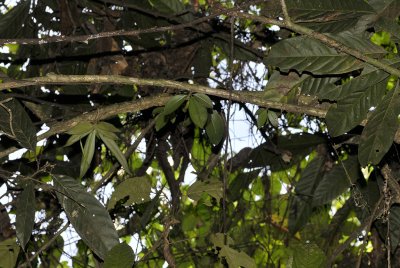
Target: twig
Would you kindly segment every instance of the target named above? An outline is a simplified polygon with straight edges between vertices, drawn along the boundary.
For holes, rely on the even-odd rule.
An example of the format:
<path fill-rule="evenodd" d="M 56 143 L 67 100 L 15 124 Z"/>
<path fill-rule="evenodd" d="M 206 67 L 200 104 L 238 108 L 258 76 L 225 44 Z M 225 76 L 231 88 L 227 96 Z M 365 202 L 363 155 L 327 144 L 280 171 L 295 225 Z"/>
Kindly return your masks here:
<path fill-rule="evenodd" d="M 291 23 L 291 21 L 288 11 L 285 0 L 280 0 L 281 5 L 283 14 L 284 16 L 284 18 L 287 23 Z"/>
<path fill-rule="evenodd" d="M 59 236 L 69 227 L 70 223 L 68 221 L 54 236 L 43 245 L 40 247 L 38 251 L 36 251 L 34 255 L 30 257 L 28 261 L 20 265 L 19 268 L 25 267 L 27 265 L 33 260 L 40 254 L 48 248 L 58 237 Z"/>
<path fill-rule="evenodd" d="M 342 253 L 345 249 L 349 247 L 350 243 L 359 236 L 360 232 L 362 232 L 364 229 L 367 237 L 374 220 L 377 218 L 378 212 L 378 210 L 381 206 L 384 201 L 384 197 L 385 196 L 381 195 L 374 208 L 371 215 L 370 216 L 367 220 L 365 220 L 363 224 L 350 234 L 349 238 L 342 244 L 332 253 L 326 266 L 327 268 L 331 268 L 332 265 L 338 255 Z"/>
<path fill-rule="evenodd" d="M 152 120 L 148 126 L 142 130 L 140 134 L 136 139 L 134 143 L 128 148 L 124 155 L 126 159 L 127 158 L 136 150 L 142 140 L 145 136 L 153 127 L 155 123 L 155 120 Z M 105 183 L 110 180 L 115 172 L 119 167 L 120 166 L 119 162 L 116 162 L 103 178 L 99 181 L 97 183 L 93 188 L 91 192 L 94 193 Z"/>

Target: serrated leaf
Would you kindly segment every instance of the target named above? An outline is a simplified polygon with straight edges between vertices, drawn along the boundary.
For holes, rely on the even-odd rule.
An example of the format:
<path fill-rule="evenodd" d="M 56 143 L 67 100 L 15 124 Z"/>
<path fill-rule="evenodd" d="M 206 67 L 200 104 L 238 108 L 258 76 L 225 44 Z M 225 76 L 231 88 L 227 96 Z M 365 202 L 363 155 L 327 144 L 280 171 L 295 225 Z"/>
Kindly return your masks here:
<path fill-rule="evenodd" d="M 35 151 L 37 139 L 36 138 L 36 129 L 31 120 L 29 116 L 21 104 L 15 99 L 10 99 L 12 100 L 4 101 L 0 107 L 0 130 L 6 134 L 11 138 L 16 140 L 21 146 L 30 150 Z"/>
<path fill-rule="evenodd" d="M 151 188 L 151 182 L 147 176 L 129 178 L 123 181 L 115 187 L 115 189 L 111 196 L 110 200 L 107 207 L 108 210 L 112 209 L 118 201 L 126 197 L 130 197 L 123 204 L 127 206 L 134 204 L 140 204 L 151 200 L 150 196 Z"/>
<path fill-rule="evenodd" d="M 101 132 L 108 132 L 117 133 L 121 131 L 113 125 L 107 122 L 101 121 L 103 122 L 99 122 L 93 126 L 95 129 Z"/>
<path fill-rule="evenodd" d="M 97 255 L 102 259 L 104 259 L 108 251 L 112 249 L 115 245 L 119 244 L 118 235 L 110 216 L 104 207 L 94 196 L 87 192 L 85 188 L 73 178 L 63 175 L 52 175 L 57 197 L 69 220 L 79 235 L 88 247 Z"/>
<path fill-rule="evenodd" d="M 96 130 L 93 130 L 88 136 L 85 143 L 83 150 L 81 163 L 80 168 L 80 178 L 82 178 L 85 174 L 89 168 L 92 161 L 94 155 L 95 147 Z"/>
<path fill-rule="evenodd" d="M 326 257 L 323 251 L 315 244 L 310 242 L 302 244 L 299 242 L 295 242 L 291 244 L 292 256 L 292 268 L 302 268 L 319 267 L 323 267 L 326 261 Z"/>
<path fill-rule="evenodd" d="M 72 135 L 86 135 L 90 133 L 93 129 L 93 124 L 92 124 L 89 122 L 80 122 L 75 126 L 73 127 L 68 131 L 65 133 Z"/>
<path fill-rule="evenodd" d="M 241 251 L 238 251 L 228 246 L 224 245 L 219 252 L 219 256 L 225 258 L 229 266 L 230 267 L 234 267 L 255 268 L 256 266 L 255 260 L 245 253 Z"/>
<path fill-rule="evenodd" d="M 198 180 L 190 186 L 189 187 L 187 191 L 187 194 L 189 198 L 195 201 L 199 201 L 203 193 L 206 193 L 218 200 L 220 200 L 221 199 L 223 195 L 222 190 L 222 182 L 217 180 L 206 181 L 202 181 Z"/>
<path fill-rule="evenodd" d="M 18 257 L 20 249 L 19 245 L 16 243 L 15 238 L 10 238 L 8 239 L 0 242 L 0 264 L 2 268 L 14 268 L 16 264 Z"/>
<path fill-rule="evenodd" d="M 207 134 L 211 142 L 215 145 L 219 144 L 223 138 L 225 133 L 225 125 L 224 121 L 219 113 L 215 111 L 213 111 L 213 112 L 210 119 L 207 124 L 205 128 Z"/>
<path fill-rule="evenodd" d="M 21 193 L 18 197 L 17 201 L 16 218 L 16 231 L 17 237 L 20 243 L 22 248 L 24 248 L 28 242 L 31 236 L 34 224 L 35 214 L 35 197 L 34 186 L 32 182 L 28 182 Z"/>
<path fill-rule="evenodd" d="M 332 136 L 338 136 L 345 133 L 361 123 L 366 117 L 370 108 L 377 105 L 386 91 L 387 79 L 386 79 L 376 84 L 371 84 L 366 88 L 360 86 L 351 88 L 351 91 L 346 96 L 346 98 L 339 100 L 336 107 L 330 107 L 326 116 L 326 119 L 329 131 Z"/>
<path fill-rule="evenodd" d="M 313 206 L 321 206 L 329 203 L 335 198 L 349 188 L 351 184 L 356 182 L 358 178 L 359 170 L 358 159 L 355 157 L 350 157 L 350 158 L 342 162 L 335 165 L 329 172 L 325 173 L 321 181 L 315 190 L 313 200 Z"/>
<path fill-rule="evenodd" d="M 207 122 L 208 117 L 208 113 L 207 108 L 202 105 L 196 98 L 192 97 L 189 101 L 189 114 L 191 119 L 196 126 L 200 128 L 204 128 L 204 127 Z"/>
<path fill-rule="evenodd" d="M 395 134 L 399 125 L 398 118 L 400 111 L 400 88 L 398 84 L 395 89 L 387 93 L 387 94 L 372 113 L 361 135 L 360 143 L 358 151 L 358 156 L 361 166 L 365 166 L 370 163 L 373 164 L 378 164 L 382 158 L 389 149 L 392 144 Z"/>
<path fill-rule="evenodd" d="M 206 108 L 211 109 L 213 108 L 213 103 L 211 99 L 205 94 L 201 93 L 196 93 L 194 94 L 193 94 L 192 98 L 196 99 L 199 103 L 200 104 Z"/>
<path fill-rule="evenodd" d="M 261 109 L 258 109 L 256 114 L 258 115 L 257 118 L 257 127 L 260 128 L 265 125 L 266 121 L 267 123 L 268 115 L 268 110 L 264 108 L 259 108 Z"/>
<path fill-rule="evenodd" d="M 183 103 L 186 99 L 187 96 L 185 95 L 176 95 L 172 97 L 171 97 L 165 105 L 163 113 L 166 115 L 168 115 L 176 111 Z"/>
<path fill-rule="evenodd" d="M 283 40 L 271 47 L 271 51 L 265 60 L 265 64 L 278 67 L 282 71 L 287 72 L 291 70 L 296 70 L 301 73 L 307 71 L 316 75 L 331 74 L 341 74 L 350 72 L 359 69 L 363 67 L 363 63 L 353 57 L 343 53 L 339 53 L 334 49 L 327 46 L 321 42 L 307 37 L 301 36 Z M 347 41 L 350 47 L 357 49 L 368 55 L 378 57 L 383 56 L 386 52 L 371 42 L 360 37 L 351 36 L 351 43 Z M 348 33 L 343 33 L 336 35 L 331 35 L 331 38 L 341 41 L 345 40 L 351 35 Z"/>
<path fill-rule="evenodd" d="M 135 261 L 135 255 L 132 248 L 128 245 L 125 243 L 120 243 L 113 247 L 107 254 L 104 263 L 104 268 L 131 268 L 133 265 Z"/>
<path fill-rule="evenodd" d="M 131 172 L 129 166 L 125 157 L 118 146 L 115 141 L 109 138 L 101 133 L 97 133 L 99 134 L 99 136 L 106 146 L 111 152 L 121 165 L 127 173 L 131 174 Z"/>

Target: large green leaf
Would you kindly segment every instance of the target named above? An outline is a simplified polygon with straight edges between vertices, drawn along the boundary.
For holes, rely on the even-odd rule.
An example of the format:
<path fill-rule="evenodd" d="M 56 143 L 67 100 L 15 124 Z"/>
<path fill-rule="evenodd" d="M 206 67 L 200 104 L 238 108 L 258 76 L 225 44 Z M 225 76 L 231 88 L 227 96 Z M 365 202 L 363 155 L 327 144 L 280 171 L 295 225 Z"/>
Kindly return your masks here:
<path fill-rule="evenodd" d="M 124 169 L 127 173 L 131 174 L 131 171 L 128 164 L 126 159 L 124 155 L 114 140 L 109 138 L 108 136 L 104 135 L 104 133 L 100 132 L 98 134 L 100 138 L 104 143 L 106 146 L 112 153 Z"/>
<path fill-rule="evenodd" d="M 389 92 L 378 105 L 369 118 L 361 136 L 358 152 L 358 157 L 361 165 L 365 166 L 370 163 L 373 164 L 378 164 L 382 158 L 389 149 L 392 143 L 399 124 L 398 120 L 398 116 L 400 112 L 400 88 L 398 84 L 395 89 Z"/>
<path fill-rule="evenodd" d="M 311 196 L 313 193 L 316 187 L 321 179 L 321 175 L 324 162 L 324 159 L 320 157 L 317 157 L 310 162 L 302 172 L 300 180 L 297 182 L 295 186 L 295 190 L 296 194 L 306 196 Z"/>
<path fill-rule="evenodd" d="M 104 263 L 104 268 L 131 268 L 133 265 L 135 261 L 135 256 L 133 251 L 131 247 L 125 243 L 120 243 L 113 247 L 107 254 Z"/>
<path fill-rule="evenodd" d="M 225 259 L 230 267 L 236 267 L 253 268 L 257 267 L 255 262 L 253 258 L 252 258 L 244 252 L 238 251 L 226 245 L 223 245 L 219 252 L 219 256 L 225 258 Z"/>
<path fill-rule="evenodd" d="M 95 149 L 96 130 L 93 130 L 88 136 L 85 143 L 83 150 L 81 163 L 80 168 L 80 178 L 82 178 L 85 174 L 89 168 L 93 158 Z"/>
<path fill-rule="evenodd" d="M 0 267 L 3 268 L 14 268 L 16 264 L 18 257 L 20 249 L 19 245 L 16 243 L 15 238 L 11 238 L 0 242 Z"/>
<path fill-rule="evenodd" d="M 185 95 L 176 95 L 172 97 L 171 97 L 165 105 L 163 113 L 166 115 L 168 115 L 176 111 L 183 103 L 186 99 L 187 96 Z"/>
<path fill-rule="evenodd" d="M 29 9 L 31 4 L 30 0 L 21 1 L 14 7 L 5 14 L 0 16 L 0 34 L 1 38 L 12 38 L 21 37 L 23 29 L 23 25 L 27 23 L 29 15 Z"/>
<path fill-rule="evenodd" d="M 390 209 L 389 219 L 390 229 L 390 238 L 391 252 L 394 253 L 400 243 L 400 207 L 396 206 L 392 206 Z M 387 241 L 387 236 L 386 239 Z"/>
<path fill-rule="evenodd" d="M 26 111 L 18 101 L 14 99 L 7 100 L 3 100 L 3 101 L 0 107 L 0 130 L 6 134 L 10 137 L 16 140 L 22 146 L 33 151 L 35 151 L 37 139 L 36 138 L 36 129 Z"/>
<path fill-rule="evenodd" d="M 366 88 L 361 86 L 354 86 L 349 89 L 349 94 L 343 99 L 338 102 L 336 107 L 332 106 L 328 111 L 326 117 L 329 133 L 333 136 L 338 136 L 350 130 L 361 123 L 365 119 L 370 108 L 377 105 L 380 101 L 386 90 L 387 80 L 380 81 L 376 84 L 368 84 Z"/>
<path fill-rule="evenodd" d="M 123 203 L 128 206 L 134 204 L 139 204 L 145 202 L 150 201 L 151 184 L 150 180 L 148 176 L 144 176 L 140 177 L 129 178 L 123 181 L 115 187 L 115 189 L 112 195 L 108 204 L 107 209 L 112 209 L 118 201 L 126 197 L 130 198 Z"/>
<path fill-rule="evenodd" d="M 308 21 L 321 22 L 332 20 L 339 20 L 348 17 L 359 16 L 367 14 L 373 14 L 374 10 L 365 1 L 361 0 L 348 1 L 344 0 L 327 1 L 321 0 L 311 0 L 305 1 L 291 0 L 287 0 L 286 2 L 289 13 L 292 19 L 304 21 Z"/>
<path fill-rule="evenodd" d="M 215 111 L 213 111 L 213 112 L 210 119 L 207 124 L 205 128 L 207 134 L 211 142 L 215 145 L 219 144 L 223 138 L 225 134 L 225 124 L 223 119 L 219 113 Z"/>
<path fill-rule="evenodd" d="M 321 91 L 322 93 L 331 90 L 335 90 L 337 87 L 334 83 L 340 78 L 336 77 L 318 77 L 308 76 L 300 85 L 302 95 L 303 94 L 308 94 L 306 95 L 316 96 L 314 95 L 320 96 Z M 325 98 L 320 98 L 323 99 Z"/>
<path fill-rule="evenodd" d="M 265 60 L 266 64 L 278 67 L 282 71 L 296 70 L 299 72 L 307 71 L 317 75 L 330 74 L 338 74 L 347 73 L 359 69 L 363 67 L 363 63 L 353 57 L 343 53 L 339 53 L 334 49 L 327 46 L 319 41 L 307 37 L 301 36 L 286 39 L 271 47 L 271 51 Z M 348 45 L 353 48 L 358 50 L 363 53 L 375 57 L 381 57 L 387 52 L 366 39 L 345 32 L 335 35 L 329 35 L 333 38 Z"/>
<path fill-rule="evenodd" d="M 206 108 L 211 109 L 213 108 L 213 103 L 211 99 L 205 94 L 201 93 L 197 93 L 193 94 L 192 98 L 196 99 L 200 104 Z"/>
<path fill-rule="evenodd" d="M 222 197 L 223 196 L 222 189 L 222 182 L 218 180 L 202 181 L 198 180 L 190 186 L 187 191 L 187 193 L 188 197 L 195 201 L 199 201 L 203 193 L 206 193 L 215 198 L 219 201 Z"/>
<path fill-rule="evenodd" d="M 293 242 L 290 247 L 292 254 L 291 258 L 290 258 L 288 263 L 288 267 L 295 268 L 323 267 L 326 261 L 326 257 L 323 251 L 316 244 L 309 242 L 303 243 L 297 242 Z"/>
<path fill-rule="evenodd" d="M 110 216 L 104 207 L 94 196 L 87 192 L 85 188 L 73 178 L 63 175 L 52 175 L 57 197 L 69 220 L 82 239 L 94 253 L 102 259 L 104 259 L 108 251 L 119 243 L 118 235 Z"/>
<path fill-rule="evenodd" d="M 327 204 L 346 190 L 350 187 L 351 183 L 355 183 L 359 176 L 359 168 L 358 161 L 357 157 L 351 157 L 346 160 L 335 165 L 330 171 L 325 174 L 315 190 L 313 200 L 313 206 L 319 206 Z"/>
<path fill-rule="evenodd" d="M 202 105 L 196 98 L 192 97 L 191 97 L 189 101 L 189 114 L 191 119 L 196 126 L 200 128 L 204 128 L 204 127 L 207 122 L 209 114 L 208 113 L 207 108 Z"/>
<path fill-rule="evenodd" d="M 24 188 L 21 194 L 18 196 L 16 214 L 16 229 L 17 237 L 20 243 L 22 248 L 26 248 L 25 247 L 29 240 L 33 230 L 35 215 L 35 197 L 34 186 L 32 182 L 28 182 Z"/>

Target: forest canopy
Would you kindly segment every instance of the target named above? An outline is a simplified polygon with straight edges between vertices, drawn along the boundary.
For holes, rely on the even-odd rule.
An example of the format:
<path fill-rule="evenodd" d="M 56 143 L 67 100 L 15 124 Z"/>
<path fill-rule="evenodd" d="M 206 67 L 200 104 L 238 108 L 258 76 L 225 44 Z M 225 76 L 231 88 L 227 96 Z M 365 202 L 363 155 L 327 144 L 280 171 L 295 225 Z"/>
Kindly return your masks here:
<path fill-rule="evenodd" d="M 400 111 L 399 0 L 246 0 L 70 0 L 0 1 L 0 268 L 21 267 L 230 267 L 400 267 L 400 194 L 399 117 Z"/>

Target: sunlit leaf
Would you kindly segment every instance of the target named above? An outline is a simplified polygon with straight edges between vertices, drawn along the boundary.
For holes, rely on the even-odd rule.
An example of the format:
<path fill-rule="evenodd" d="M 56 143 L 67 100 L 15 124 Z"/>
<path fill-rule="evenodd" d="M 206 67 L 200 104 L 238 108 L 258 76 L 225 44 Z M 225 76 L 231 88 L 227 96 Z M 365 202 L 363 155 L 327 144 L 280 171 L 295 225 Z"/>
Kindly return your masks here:
<path fill-rule="evenodd" d="M 0 242 L 0 266 L 3 268 L 14 268 L 16 264 L 18 257 L 20 249 L 19 245 L 16 243 L 15 238 L 11 238 Z"/>
<path fill-rule="evenodd" d="M 22 248 L 26 248 L 25 247 L 31 237 L 34 224 L 35 216 L 35 197 L 34 186 L 32 182 L 28 182 L 21 193 L 18 197 L 16 213 L 16 229 L 17 237 L 20 243 Z"/>
<path fill-rule="evenodd" d="M 190 186 L 187 191 L 188 197 L 195 201 L 199 201 L 203 193 L 206 193 L 215 198 L 219 201 L 222 197 L 222 182 L 217 180 L 206 181 L 202 181 L 198 180 Z"/>
<path fill-rule="evenodd" d="M 238 251 L 228 246 L 224 245 L 221 249 L 219 253 L 219 256 L 225 258 L 230 268 L 231 267 L 236 267 L 253 268 L 257 267 L 255 262 L 254 259 L 242 251 Z"/>
<path fill-rule="evenodd" d="M 57 197 L 69 220 L 79 235 L 93 252 L 103 260 L 109 250 L 119 243 L 118 235 L 110 216 L 104 207 L 94 196 L 87 192 L 85 188 L 76 180 L 70 177 L 63 175 L 53 175 L 54 185 Z"/>
<path fill-rule="evenodd" d="M 317 245 L 307 241 L 304 245 L 298 242 L 294 242 L 291 245 L 292 254 L 289 267 L 298 268 L 320 267 L 324 267 L 326 261 L 326 257 L 324 253 Z"/>
<path fill-rule="evenodd" d="M 144 176 L 140 177 L 129 178 L 123 181 L 115 187 L 115 189 L 111 196 L 110 200 L 107 207 L 108 209 L 112 209 L 118 201 L 126 197 L 130 198 L 123 203 L 127 206 L 134 204 L 138 204 L 150 201 L 151 184 L 150 180 L 148 176 Z"/>

